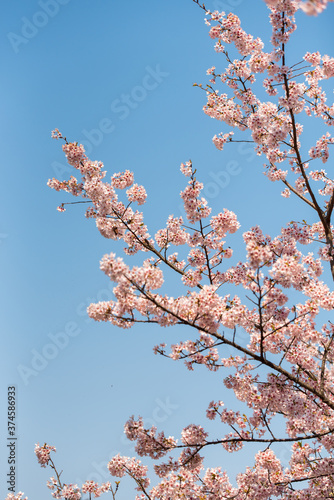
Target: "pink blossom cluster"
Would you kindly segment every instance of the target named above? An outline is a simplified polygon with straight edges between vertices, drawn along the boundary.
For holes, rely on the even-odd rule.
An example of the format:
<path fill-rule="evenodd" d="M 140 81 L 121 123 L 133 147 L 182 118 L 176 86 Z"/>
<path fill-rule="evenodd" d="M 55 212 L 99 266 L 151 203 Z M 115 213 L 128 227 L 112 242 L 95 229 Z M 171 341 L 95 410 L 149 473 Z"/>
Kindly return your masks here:
<path fill-rule="evenodd" d="M 92 162 L 86 157 L 83 146 L 67 142 L 63 147 L 69 163 L 80 171 L 83 180 L 79 183 L 72 175 L 69 181 L 59 181 L 55 179 L 49 180 L 48 186 L 58 191 L 63 190 L 77 196 L 81 195 L 84 199 L 90 199 L 93 205 L 86 210 L 86 217 L 95 219 L 97 227 L 104 237 L 117 240 L 123 238 L 127 245 L 127 253 L 132 254 L 137 252 L 141 247 L 139 243 L 140 238 L 149 238 L 146 227 L 143 223 L 142 214 L 132 209 L 130 205 L 134 202 L 141 206 L 146 200 L 146 192 L 143 186 L 134 183 L 133 173 L 127 170 L 113 175 L 110 183 L 102 181 L 106 174 L 101 162 Z M 128 200 L 126 204 L 119 201 L 115 190 L 129 188 L 126 192 Z M 64 204 L 58 207 L 58 211 L 65 211 Z"/>
<path fill-rule="evenodd" d="M 94 493 L 94 497 L 99 497 L 103 493 L 110 491 L 111 484 L 109 481 L 101 484 L 100 486 L 95 482 L 92 480 L 87 480 L 82 486 L 82 493 Z"/>
<path fill-rule="evenodd" d="M 192 177 L 184 191 L 181 192 L 181 198 L 183 199 L 185 212 L 190 223 L 193 223 L 202 219 L 206 218 L 210 215 L 211 209 L 207 205 L 207 201 L 204 197 L 200 197 L 201 190 L 203 189 L 203 184 L 197 181 L 193 174 Z"/>
<path fill-rule="evenodd" d="M 205 444 L 208 434 L 202 427 L 197 425 L 191 424 L 183 429 L 181 436 L 182 442 L 186 445 L 200 445 Z"/>
<path fill-rule="evenodd" d="M 79 196 L 83 194 L 83 185 L 82 183 L 78 183 L 77 179 L 73 176 L 72 175 L 68 181 L 59 181 L 54 178 L 49 180 L 47 185 L 51 188 L 56 190 L 57 191 L 61 191 L 61 190 L 69 193 L 75 196 Z M 64 210 L 60 210 L 58 211 L 62 211 Z"/>
<path fill-rule="evenodd" d="M 140 491 L 144 488 L 148 488 L 150 481 L 147 477 L 147 472 L 148 468 L 141 465 L 140 461 L 133 458 L 123 457 L 118 454 L 108 463 L 108 467 L 109 471 L 112 476 L 121 477 L 127 474 L 129 475 L 136 481 L 137 485 L 136 489 Z"/>
<path fill-rule="evenodd" d="M 226 142 L 230 141 L 233 135 L 233 132 L 230 132 L 226 134 L 220 134 L 217 136 L 216 134 L 213 138 L 213 142 L 217 149 L 222 150 Z"/>
<path fill-rule="evenodd" d="M 169 216 L 167 221 L 166 228 L 158 230 L 154 238 L 156 242 L 159 247 L 163 248 L 171 244 L 177 246 L 186 244 L 189 238 L 189 234 L 183 226 L 183 217 L 175 217 L 172 215 Z"/>
<path fill-rule="evenodd" d="M 220 17 L 218 26 L 211 28 L 210 33 L 210 38 L 218 38 L 223 42 L 229 44 L 234 43 L 239 53 L 244 56 L 248 56 L 253 52 L 262 50 L 263 46 L 263 42 L 259 38 L 255 39 L 250 35 L 247 34 L 241 27 L 240 19 L 234 13 L 230 13 L 225 17 Z M 215 20 L 217 16 L 213 16 L 210 20 Z"/>
<path fill-rule="evenodd" d="M 150 497 L 154 500 L 168 500 L 172 498 L 179 499 L 185 498 L 192 499 L 198 499 L 205 498 L 209 500 L 214 500 L 220 498 L 234 498 L 237 493 L 237 488 L 233 488 L 228 479 L 226 472 L 222 472 L 221 468 L 212 469 L 208 469 L 198 485 L 197 479 L 200 469 L 190 470 L 183 468 L 176 472 L 172 472 L 150 491 Z"/>
<path fill-rule="evenodd" d="M 23 492 L 19 492 L 16 494 L 12 493 L 8 493 L 5 500 L 28 500 L 28 497 L 23 497 L 24 493 Z"/>
<path fill-rule="evenodd" d="M 334 0 L 265 0 L 266 4 L 271 8 L 277 9 L 279 11 L 283 11 L 288 10 L 295 12 L 299 8 L 305 12 L 306 14 L 315 16 L 324 11 L 328 3 Z"/>
<path fill-rule="evenodd" d="M 191 161 L 189 161 L 184 164 L 185 163 L 181 163 L 180 170 L 186 177 L 190 177 L 191 176 L 193 172 L 192 168 L 192 164 Z"/>
<path fill-rule="evenodd" d="M 80 168 L 80 164 L 85 162 L 87 159 L 83 145 L 79 145 L 76 143 L 65 143 L 62 147 L 68 162 L 70 165 L 78 169 Z"/>
<path fill-rule="evenodd" d="M 140 205 L 144 204 L 146 200 L 147 196 L 145 189 L 143 186 L 139 186 L 138 184 L 134 184 L 131 188 L 126 191 L 126 192 L 129 202 L 137 202 L 139 206 Z"/>
<path fill-rule="evenodd" d="M 327 6 L 328 3 L 334 1 L 332 0 L 307 0 L 305 1 L 301 1 L 299 5 L 299 6 L 306 14 L 311 15 L 317 15 L 320 13 L 324 11 Z"/>
<path fill-rule="evenodd" d="M 312 159 L 321 158 L 322 163 L 326 163 L 329 157 L 329 150 L 328 145 L 334 143 L 334 138 L 330 136 L 328 132 L 320 138 L 316 143 L 316 146 L 311 148 L 309 151 L 309 154 Z"/>
<path fill-rule="evenodd" d="M 45 443 L 43 446 L 40 446 L 38 442 L 35 446 L 35 450 L 34 451 L 36 455 L 38 462 L 41 466 L 41 467 L 45 467 L 47 466 L 50 459 L 50 455 L 51 451 L 52 451 L 56 452 L 56 448 L 54 446 L 50 446 Z"/>
<path fill-rule="evenodd" d="M 52 492 L 52 496 L 57 499 L 74 500 L 79 500 L 82 498 L 82 494 L 89 493 L 91 499 L 91 494 L 94 493 L 94 498 L 100 497 L 104 493 L 110 491 L 111 486 L 110 482 L 101 483 L 100 487 L 95 481 L 89 480 L 85 481 L 85 482 L 80 489 L 77 484 L 61 484 L 58 475 L 58 479 L 52 476 L 48 482 L 47 480 L 47 486 Z"/>
<path fill-rule="evenodd" d="M 81 494 L 80 489 L 79 489 L 77 484 L 65 484 L 59 491 L 59 489 L 53 493 L 52 494 L 53 497 L 57 499 L 76 500 L 80 500 L 81 498 Z"/>
<path fill-rule="evenodd" d="M 59 130 L 59 129 L 55 128 L 57 129 L 54 129 L 51 133 L 51 137 L 54 139 L 62 139 L 63 137 Z"/>
<path fill-rule="evenodd" d="M 132 415 L 125 425 L 125 434 L 129 440 L 137 442 L 135 449 L 139 456 L 149 456 L 155 459 L 163 457 L 171 449 L 176 446 L 176 440 L 172 437 L 166 437 L 163 432 L 156 434 L 157 428 L 154 426 L 149 429 L 145 429 L 144 426 L 143 420 L 140 416 L 136 421 Z"/>
<path fill-rule="evenodd" d="M 121 172 L 113 174 L 112 179 L 112 184 L 114 188 L 121 189 L 132 186 L 134 179 L 133 173 L 128 170 L 124 171 L 126 172 Z"/>

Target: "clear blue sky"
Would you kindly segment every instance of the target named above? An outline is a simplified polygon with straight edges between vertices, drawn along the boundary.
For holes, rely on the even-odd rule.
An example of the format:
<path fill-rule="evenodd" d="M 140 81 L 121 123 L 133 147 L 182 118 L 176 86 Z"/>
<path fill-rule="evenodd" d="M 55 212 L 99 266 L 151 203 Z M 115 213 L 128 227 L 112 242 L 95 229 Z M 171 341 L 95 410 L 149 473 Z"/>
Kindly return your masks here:
<path fill-rule="evenodd" d="M 190 374 L 182 364 L 154 356 L 152 346 L 166 339 L 169 343 L 185 337 L 185 330 L 142 326 L 126 331 L 88 320 L 85 311 L 90 302 L 111 298 L 112 286 L 99 270 L 101 256 L 120 247 L 100 236 L 93 222 L 85 220 L 80 204 L 59 215 L 56 208 L 66 197 L 47 188 L 47 180 L 58 174 L 66 179 L 69 175 L 60 143 L 50 139 L 51 130 L 57 127 L 71 140 L 85 143 L 91 159 L 103 161 L 109 174 L 129 168 L 135 172 L 136 180 L 147 188 L 149 200 L 144 209 L 151 234 L 163 226 L 169 213 L 182 214 L 179 192 L 185 185 L 179 170 L 180 163 L 191 158 L 207 188 L 204 192 L 216 213 L 225 207 L 236 212 L 244 230 L 258 223 L 273 236 L 287 221 L 304 216 L 300 205 L 279 195 L 281 187 L 266 180 L 262 173 L 262 161 L 246 148 L 236 146 L 219 153 L 212 144 L 212 135 L 227 130 L 203 114 L 205 94 L 193 86 L 194 82 L 207 82 L 206 69 L 213 65 L 224 69 L 224 59 L 216 55 L 203 20 L 205 14 L 190 0 L 154 0 L 118 2 L 111 0 L 57 0 L 53 2 L 13 0 L 2 4 L 0 57 L 2 62 L 0 135 L 2 164 L 0 237 L 1 267 L 1 307 L 0 468 L 0 498 L 6 497 L 7 449 L 6 398 L 8 386 L 17 386 L 17 491 L 22 490 L 32 500 L 43 500 L 50 495 L 44 484 L 51 474 L 38 466 L 33 451 L 36 442 L 47 442 L 57 447 L 56 461 L 67 483 L 88 479 L 109 480 L 104 464 L 117 452 L 133 456 L 132 444 L 124 439 L 122 426 L 131 414 L 142 415 L 146 420 L 178 438 L 181 427 L 193 423 L 205 423 L 205 411 L 211 399 L 231 400 L 225 395 L 221 377 L 200 369 Z M 333 45 L 333 5 L 323 16 L 310 19 L 302 15 L 291 62 L 296 62 L 306 50 L 328 53 Z M 232 11 L 241 17 L 243 27 L 268 42 L 267 10 L 262 0 L 207 0 L 207 8 Z M 234 475 L 244 463 L 239 455 L 227 455 L 219 448 L 211 452 L 207 465 L 221 465 Z M 122 482 L 118 500 L 134 498 L 132 487 Z M 228 165 L 233 165 L 238 174 L 227 178 Z M 242 259 L 244 249 L 239 245 L 237 252 Z M 240 242 L 240 236 L 230 242 Z"/>

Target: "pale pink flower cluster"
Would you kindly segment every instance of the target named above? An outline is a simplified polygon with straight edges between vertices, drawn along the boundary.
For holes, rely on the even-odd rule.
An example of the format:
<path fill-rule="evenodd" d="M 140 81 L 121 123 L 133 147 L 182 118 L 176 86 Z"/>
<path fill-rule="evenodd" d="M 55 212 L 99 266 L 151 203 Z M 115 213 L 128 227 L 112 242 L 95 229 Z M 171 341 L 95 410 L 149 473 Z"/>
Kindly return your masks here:
<path fill-rule="evenodd" d="M 112 186 L 115 188 L 120 189 L 124 189 L 133 185 L 134 179 L 133 173 L 128 170 L 124 171 L 126 172 L 120 172 L 113 174 L 112 179 Z"/>
<path fill-rule="evenodd" d="M 189 235 L 183 226 L 183 217 L 175 217 L 172 215 L 169 216 L 167 221 L 166 228 L 157 231 L 155 236 L 155 240 L 159 247 L 162 248 L 170 244 L 177 246 L 187 244 L 189 237 Z"/>
<path fill-rule="evenodd" d="M 302 83 L 298 83 L 290 80 L 289 85 L 288 96 L 286 91 L 284 97 L 279 98 L 279 104 L 283 107 L 290 111 L 290 110 L 297 114 L 301 112 L 304 108 L 305 103 L 302 96 L 306 93 L 307 89 L 306 85 Z"/>
<path fill-rule="evenodd" d="M 144 204 L 146 200 L 147 196 L 146 191 L 144 187 L 137 184 L 133 184 L 131 188 L 126 191 L 127 196 L 129 201 L 132 202 L 137 202 L 139 206 L 140 205 Z"/>
<path fill-rule="evenodd" d="M 59 130 L 59 129 L 55 128 L 57 129 L 54 129 L 51 133 L 51 137 L 55 139 L 62 139 L 63 137 Z"/>
<path fill-rule="evenodd" d="M 232 498 L 237 494 L 237 489 L 232 487 L 228 479 L 226 472 L 222 472 L 220 468 L 212 469 L 208 469 L 203 477 L 200 484 L 197 483 L 197 479 L 199 468 L 191 471 L 184 467 L 177 472 L 172 472 L 155 487 L 150 491 L 150 497 L 154 500 L 184 499 L 186 498 L 190 500 L 195 499 L 207 498 L 209 500 L 214 500 L 220 498 Z"/>
<path fill-rule="evenodd" d="M 334 143 L 334 138 L 330 136 L 328 132 L 324 135 L 316 142 L 316 146 L 311 148 L 309 151 L 309 154 L 312 159 L 321 158 L 322 162 L 326 163 L 329 157 L 329 152 L 328 145 Z"/>
<path fill-rule="evenodd" d="M 322 59 L 323 63 L 322 66 L 324 77 L 328 79 L 334 76 L 334 58 L 327 56 L 329 55 L 324 55 Z"/>
<path fill-rule="evenodd" d="M 188 270 L 183 274 L 182 278 L 181 278 L 184 285 L 190 288 L 194 288 L 198 286 L 202 278 L 202 274 L 200 270 L 196 269 L 198 270 Z"/>
<path fill-rule="evenodd" d="M 286 176 L 287 178 L 288 171 L 283 171 L 280 169 L 276 169 L 275 167 L 271 169 L 269 169 L 267 175 L 268 179 L 274 182 L 276 181 L 285 180 Z"/>
<path fill-rule="evenodd" d="M 135 488 L 139 491 L 149 486 L 150 481 L 147 477 L 147 473 L 148 467 L 141 465 L 140 461 L 133 458 L 123 457 L 118 454 L 108 463 L 108 468 L 111 475 L 118 477 L 122 477 L 126 474 L 130 475 L 136 482 L 138 486 Z"/>
<path fill-rule="evenodd" d="M 262 50 L 263 46 L 262 41 L 258 38 L 254 40 L 252 36 L 247 34 L 241 27 L 240 19 L 234 13 L 229 13 L 224 19 L 224 17 L 219 20 L 219 25 L 210 29 L 210 38 L 216 38 L 228 44 L 234 43 L 239 53 L 244 56 L 250 55 L 253 52 Z"/>
<path fill-rule="evenodd" d="M 249 68 L 252 73 L 262 73 L 269 68 L 271 62 L 273 57 L 272 54 L 268 53 L 260 52 L 260 51 L 251 55 L 250 59 L 249 60 Z"/>
<path fill-rule="evenodd" d="M 277 48 L 289 42 L 291 36 L 296 29 L 295 19 L 294 15 L 298 8 L 297 4 L 295 0 L 278 0 L 275 5 L 271 7 L 270 21 L 273 30 L 271 40 L 272 45 Z"/>
<path fill-rule="evenodd" d="M 163 276 L 163 271 L 158 267 L 154 265 L 154 259 L 152 258 L 144 261 L 142 267 L 133 267 L 129 274 L 128 279 L 132 282 L 136 283 L 136 286 L 144 287 L 148 290 L 153 290 L 161 288 L 164 281 Z"/>
<path fill-rule="evenodd" d="M 304 1 L 300 1 L 299 6 L 306 14 L 315 16 L 324 11 L 324 10 L 327 6 L 328 2 L 332 2 L 334 0 L 308 0 Z"/>
<path fill-rule="evenodd" d="M 207 205 L 207 200 L 200 196 L 201 191 L 203 188 L 203 184 L 194 179 L 189 181 L 188 185 L 185 190 L 181 192 L 181 197 L 184 203 L 184 208 L 189 222 L 193 223 L 209 216 L 211 211 L 211 210 Z"/>
<path fill-rule="evenodd" d="M 41 467 L 45 467 L 47 466 L 50 459 L 50 455 L 51 451 L 52 451 L 56 452 L 56 448 L 52 446 L 47 445 L 46 443 L 42 446 L 40 446 L 38 442 L 35 446 L 34 452 L 35 452 L 38 462 L 41 466 Z"/>
<path fill-rule="evenodd" d="M 319 249 L 319 251 L 318 252 L 321 259 L 322 260 L 329 262 L 333 257 L 333 250 L 332 252 L 329 245 L 325 245 L 323 248 Z"/>
<path fill-rule="evenodd" d="M 208 99 L 207 105 L 203 108 L 205 113 L 212 118 L 222 121 L 226 123 L 231 126 L 240 128 L 241 130 L 245 130 L 245 125 L 243 122 L 243 117 L 241 105 L 236 103 L 233 99 L 229 99 L 226 93 L 220 95 L 216 92 L 209 92 L 207 97 Z"/>
<path fill-rule="evenodd" d="M 182 430 L 181 437 L 183 443 L 189 446 L 190 445 L 200 445 L 205 444 L 208 434 L 201 426 L 192 424 L 186 427 Z"/>
<path fill-rule="evenodd" d="M 66 156 L 68 163 L 74 167 L 78 169 L 80 168 L 80 164 L 86 161 L 87 159 L 86 155 L 85 154 L 85 150 L 83 145 L 79 145 L 76 143 L 66 143 L 66 144 L 62 146 L 62 148 Z"/>
<path fill-rule="evenodd" d="M 100 497 L 102 493 L 104 493 L 110 491 L 111 483 L 109 482 L 101 483 L 100 487 L 97 483 L 92 480 L 87 480 L 82 486 L 82 493 L 94 493 L 94 497 Z"/>
<path fill-rule="evenodd" d="M 192 174 L 192 164 L 190 161 L 185 163 L 181 163 L 180 169 L 183 174 L 187 177 L 190 177 Z"/>
<path fill-rule="evenodd" d="M 231 141 L 234 133 L 233 132 L 229 132 L 231 133 L 215 135 L 213 138 L 213 142 L 217 149 L 222 150 L 226 142 Z"/>
<path fill-rule="evenodd" d="M 140 416 L 136 421 L 133 416 L 125 423 L 124 432 L 129 440 L 137 442 L 135 449 L 139 456 L 149 456 L 154 459 L 160 458 L 166 455 L 166 453 L 175 447 L 177 443 L 175 439 L 169 435 L 168 439 L 163 432 L 157 433 L 157 429 L 154 425 L 149 429 L 145 429 L 144 426 L 143 420 Z"/>
<path fill-rule="evenodd" d="M 282 196 L 286 198 L 289 198 L 291 194 L 291 192 L 289 188 L 285 188 L 281 193 Z"/>
<path fill-rule="evenodd" d="M 266 4 L 271 8 L 278 9 L 276 10 L 281 11 L 296 12 L 297 8 L 297 4 L 296 0 L 265 0 Z"/>
<path fill-rule="evenodd" d="M 277 106 L 273 103 L 268 102 L 259 104 L 256 112 L 251 115 L 248 120 L 248 126 L 252 133 L 253 140 L 261 147 L 261 151 L 266 154 L 269 159 L 280 161 L 277 154 L 277 150 L 279 150 L 280 142 L 286 138 L 290 129 L 290 121 L 284 113 L 279 113 Z"/>
<path fill-rule="evenodd" d="M 238 485 L 241 491 L 247 491 L 249 498 L 255 498 L 259 500 L 263 500 L 280 496 L 282 489 L 279 484 L 284 483 L 285 477 L 281 464 L 279 460 L 271 449 L 267 449 L 266 451 L 258 453 L 255 457 L 255 466 L 253 469 L 247 468 L 246 473 L 238 475 Z"/>
<path fill-rule="evenodd" d="M 312 66 L 319 66 L 321 62 L 321 54 L 318 52 L 311 53 L 307 52 L 304 57 L 305 61 L 309 62 Z"/>
<path fill-rule="evenodd" d="M 225 74 L 221 75 L 221 80 L 227 83 L 228 86 L 232 88 L 238 88 L 235 77 L 245 79 L 251 79 L 252 72 L 246 60 L 242 60 L 234 59 L 232 63 L 227 66 Z"/>
<path fill-rule="evenodd" d="M 206 74 L 209 75 L 214 75 L 216 67 L 215 69 L 215 66 L 213 66 L 207 70 Z"/>
<path fill-rule="evenodd" d="M 191 249 L 188 255 L 188 259 L 187 259 L 189 263 L 192 267 L 202 267 L 206 262 L 206 256 L 204 252 L 198 248 L 193 248 L 195 249 Z"/>
<path fill-rule="evenodd" d="M 127 202 L 127 206 L 119 201 L 115 189 L 124 189 L 128 187 L 127 193 L 128 201 L 136 202 L 140 205 L 146 201 L 146 190 L 137 184 L 133 185 L 134 180 L 133 175 L 130 171 L 115 173 L 111 179 L 111 183 L 103 182 L 106 173 L 102 169 L 104 165 L 100 162 L 92 162 L 85 156 L 83 147 L 76 144 L 77 143 L 67 143 L 63 147 L 68 159 L 69 163 L 80 171 L 83 177 L 82 182 L 78 183 L 77 179 L 71 176 L 70 181 L 60 181 L 53 179 L 47 183 L 53 189 L 66 191 L 76 196 L 80 195 L 91 200 L 93 206 L 87 209 L 85 216 L 96 219 L 96 225 L 103 236 L 112 239 L 124 239 L 128 246 L 126 252 L 131 255 L 142 248 L 140 241 L 150 237 L 143 221 L 143 214 L 139 211 L 134 212 Z M 58 207 L 58 211 L 64 211 L 64 203 Z"/>
<path fill-rule="evenodd" d="M 52 496 L 59 499 L 63 498 L 67 500 L 80 500 L 81 498 L 81 494 L 80 489 L 79 489 L 77 484 L 71 484 L 67 485 L 65 484 L 61 490 Z"/>
<path fill-rule="evenodd" d="M 117 282 L 121 277 L 129 272 L 129 267 L 125 265 L 122 258 L 116 257 L 116 253 L 111 253 L 104 256 L 100 263 L 100 269 L 109 277 L 111 281 Z"/>
<path fill-rule="evenodd" d="M 185 266 L 186 264 L 184 260 L 178 260 L 178 254 L 177 252 L 173 252 L 175 253 L 169 255 L 167 260 L 170 263 L 177 269 L 181 271 Z"/>
<path fill-rule="evenodd" d="M 47 487 L 51 490 L 59 490 L 58 483 L 58 482 L 54 476 L 50 477 L 50 480 L 47 481 Z"/>
<path fill-rule="evenodd" d="M 224 208 L 224 211 L 215 216 L 211 218 L 210 224 L 216 235 L 220 238 L 225 237 L 228 233 L 232 234 L 236 232 L 240 228 L 240 224 L 237 219 L 237 217 L 235 213 Z"/>
<path fill-rule="evenodd" d="M 5 500 L 28 500 L 28 497 L 23 497 L 24 493 L 23 492 L 19 492 L 16 494 L 12 493 L 8 493 Z"/>
<path fill-rule="evenodd" d="M 58 180 L 54 178 L 49 180 L 47 184 L 50 188 L 54 189 L 57 191 L 61 191 L 61 190 L 69 193 L 75 196 L 79 196 L 84 195 L 83 185 L 82 183 L 78 183 L 77 179 L 73 176 L 70 176 L 70 179 L 67 181 L 58 181 Z M 58 210 L 60 211 L 64 211 L 62 204 L 61 206 L 59 206 L 63 209 Z"/>

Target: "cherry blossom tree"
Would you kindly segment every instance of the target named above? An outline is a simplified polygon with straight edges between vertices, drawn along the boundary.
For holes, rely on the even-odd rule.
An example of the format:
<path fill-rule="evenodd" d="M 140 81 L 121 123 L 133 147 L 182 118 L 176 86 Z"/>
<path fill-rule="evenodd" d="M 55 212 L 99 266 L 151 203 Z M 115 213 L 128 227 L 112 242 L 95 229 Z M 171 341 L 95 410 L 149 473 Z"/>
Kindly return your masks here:
<path fill-rule="evenodd" d="M 125 242 L 124 258 L 111 253 L 102 258 L 100 268 L 114 284 L 115 300 L 89 305 L 89 317 L 126 329 L 138 323 L 151 323 L 161 326 L 186 325 L 192 330 L 192 340 L 183 339 L 176 345 L 159 344 L 153 348 L 156 354 L 184 361 L 190 371 L 201 365 L 214 372 L 226 371 L 225 388 L 233 391 L 238 401 L 237 408 L 226 408 L 222 400 L 208 402 L 207 418 L 221 423 L 217 436 L 211 436 L 203 427 L 191 423 L 181 431 L 179 438 L 169 437 L 155 427 L 146 428 L 141 417 L 131 417 L 125 425 L 126 438 L 136 443 L 137 459 L 116 455 L 107 465 L 111 475 L 119 479 L 128 474 L 134 481 L 137 500 L 208 499 L 280 499 L 293 500 L 334 498 L 334 323 L 323 320 L 334 307 L 334 293 L 324 280 L 328 276 L 334 279 L 334 259 L 332 215 L 334 204 L 333 180 L 321 164 L 327 163 L 333 139 L 329 132 L 314 137 L 313 143 L 301 148 L 304 119 L 311 120 L 321 128 L 334 125 L 334 105 L 327 102 L 324 87 L 334 75 L 334 58 L 318 53 L 306 53 L 303 59 L 287 66 L 286 59 L 296 26 L 295 14 L 299 8 L 309 15 L 321 14 L 328 6 L 328 0 L 265 0 L 272 28 L 271 51 L 265 53 L 263 42 L 244 31 L 239 18 L 233 13 L 210 12 L 199 0 L 193 0 L 205 13 L 210 36 L 215 42 L 215 49 L 228 63 L 223 73 L 213 67 L 208 70 L 209 83 L 199 85 L 208 99 L 203 111 L 209 116 L 225 123 L 229 131 L 215 135 L 213 142 L 220 150 L 242 140 L 253 143 L 257 154 L 265 159 L 265 172 L 268 180 L 283 183 L 282 197 L 294 196 L 313 210 L 313 220 L 287 223 L 277 236 L 264 235 L 257 225 L 243 233 L 246 252 L 245 260 L 229 267 L 228 260 L 232 255 L 233 235 L 240 227 L 236 214 L 226 208 L 214 216 L 201 193 L 203 187 L 190 160 L 181 165 L 181 172 L 188 179 L 185 189 L 181 192 L 186 218 L 170 215 L 164 227 L 151 236 L 139 207 L 146 202 L 146 190 L 135 182 L 131 171 L 114 173 L 108 182 L 102 163 L 88 158 L 82 145 L 67 140 L 57 128 L 52 137 L 64 141 L 62 147 L 68 162 L 79 174 L 65 181 L 50 179 L 49 187 L 70 193 L 88 205 L 85 216 L 94 220 L 103 237 Z M 55 474 L 47 484 L 55 498 L 79 499 L 82 493 L 98 496 L 108 491 L 115 500 L 119 482 L 98 484 L 88 480 L 84 485 L 64 485 L 50 455 L 55 447 L 37 444 L 35 452 L 42 467 L 50 466 Z M 246 448 L 249 443 L 256 443 L 259 450 L 247 468 L 231 480 L 221 467 L 205 469 L 202 462 L 207 447 L 221 446 L 231 454 Z M 162 292 L 166 273 L 178 274 L 183 292 L 175 298 Z M 284 467 L 276 452 L 281 442 L 291 447 L 289 466 Z M 147 456 L 154 460 L 155 480 L 148 478 Z M 130 267 L 131 255 L 143 254 L 142 264 Z M 276 420 L 284 418 L 286 428 L 277 431 Z M 262 101 L 258 95 L 259 81 L 267 94 Z M 21 500 L 23 493 L 7 496 L 7 500 Z M 240 58 L 231 58 L 234 50 Z M 57 210 L 65 211 L 65 202 Z M 240 342 L 239 331 L 245 332 Z"/>

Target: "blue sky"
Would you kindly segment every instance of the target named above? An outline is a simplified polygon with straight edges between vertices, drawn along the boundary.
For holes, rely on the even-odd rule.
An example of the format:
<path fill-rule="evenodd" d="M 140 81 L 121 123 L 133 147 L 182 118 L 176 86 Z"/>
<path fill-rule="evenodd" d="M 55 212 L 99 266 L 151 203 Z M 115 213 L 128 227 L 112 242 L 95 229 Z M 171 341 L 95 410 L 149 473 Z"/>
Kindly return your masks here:
<path fill-rule="evenodd" d="M 304 217 L 303 207 L 297 202 L 280 198 L 281 187 L 266 180 L 262 173 L 262 160 L 241 144 L 219 153 L 212 144 L 212 136 L 226 128 L 204 115 L 205 94 L 192 84 L 207 81 L 206 70 L 213 65 L 223 70 L 225 61 L 214 52 L 202 11 L 190 0 L 129 0 L 125 2 L 93 0 L 13 1 L 3 4 L 0 23 L 2 72 L 0 133 L 2 144 L 1 220 L 0 224 L 2 335 L 1 364 L 1 464 L 0 496 L 5 499 L 8 450 L 4 444 L 7 436 L 6 411 L 7 386 L 17 387 L 17 452 L 16 486 L 32 499 L 41 500 L 49 495 L 45 483 L 51 474 L 38 466 L 33 451 L 36 442 L 47 442 L 57 447 L 55 458 L 66 483 L 89 479 L 108 481 L 105 465 L 114 453 L 133 455 L 132 445 L 124 439 L 123 426 L 129 415 L 138 414 L 175 437 L 186 424 L 205 423 L 205 410 L 212 399 L 231 400 L 224 393 L 221 376 L 198 370 L 190 374 L 182 364 L 154 356 L 152 346 L 165 340 L 175 342 L 185 337 L 185 330 L 139 326 L 127 331 L 89 321 L 84 311 L 89 303 L 112 298 L 112 285 L 99 270 L 99 262 L 103 255 L 122 247 L 101 237 L 91 221 L 84 219 L 81 205 L 71 207 L 64 215 L 55 210 L 66 197 L 47 188 L 47 180 L 52 176 L 69 177 L 69 172 L 59 142 L 51 141 L 51 130 L 57 127 L 71 140 L 83 143 L 92 159 L 103 161 L 109 174 L 127 169 L 134 170 L 137 183 L 145 185 L 149 198 L 144 210 L 151 234 L 163 226 L 169 214 L 183 215 L 179 193 L 185 184 L 178 165 L 191 158 L 206 186 L 204 193 L 216 214 L 225 207 L 237 213 L 243 229 L 229 243 L 237 246 L 237 257 L 242 258 L 241 233 L 257 223 L 273 236 L 290 220 Z M 328 53 L 333 45 L 333 5 L 323 15 L 312 20 L 301 14 L 290 63 L 296 62 L 306 50 Z M 207 0 L 207 8 L 232 11 L 241 17 L 243 27 L 268 42 L 267 10 L 262 0 Z M 226 456 L 219 448 L 209 452 L 208 464 L 225 466 L 233 477 L 246 462 L 238 455 Z M 118 500 L 133 498 L 132 487 L 125 482 L 119 492 Z"/>

